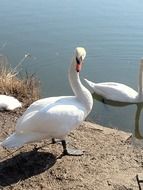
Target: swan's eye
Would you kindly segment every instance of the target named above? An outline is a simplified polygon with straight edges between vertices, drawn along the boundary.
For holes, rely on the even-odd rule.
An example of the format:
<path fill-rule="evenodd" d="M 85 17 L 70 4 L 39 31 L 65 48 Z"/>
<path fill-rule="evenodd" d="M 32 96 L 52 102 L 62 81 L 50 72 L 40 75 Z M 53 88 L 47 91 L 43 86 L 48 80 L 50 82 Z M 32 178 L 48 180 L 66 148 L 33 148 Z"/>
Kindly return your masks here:
<path fill-rule="evenodd" d="M 76 57 L 76 60 L 77 64 L 80 64 L 80 60 Z"/>

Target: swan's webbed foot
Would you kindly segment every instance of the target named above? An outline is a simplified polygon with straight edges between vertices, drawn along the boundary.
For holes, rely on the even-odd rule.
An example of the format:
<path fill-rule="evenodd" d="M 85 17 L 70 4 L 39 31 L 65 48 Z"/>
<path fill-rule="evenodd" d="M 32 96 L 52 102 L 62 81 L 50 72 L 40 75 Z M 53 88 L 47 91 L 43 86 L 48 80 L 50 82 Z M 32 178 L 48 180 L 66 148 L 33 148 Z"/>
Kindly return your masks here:
<path fill-rule="evenodd" d="M 75 156 L 79 156 L 83 155 L 83 151 L 75 149 L 66 148 L 63 152 L 63 155 Z"/>
<path fill-rule="evenodd" d="M 62 142 L 63 150 L 63 155 L 75 156 L 79 156 L 83 155 L 83 151 L 75 149 L 72 149 L 68 148 L 65 140 L 60 141 Z"/>

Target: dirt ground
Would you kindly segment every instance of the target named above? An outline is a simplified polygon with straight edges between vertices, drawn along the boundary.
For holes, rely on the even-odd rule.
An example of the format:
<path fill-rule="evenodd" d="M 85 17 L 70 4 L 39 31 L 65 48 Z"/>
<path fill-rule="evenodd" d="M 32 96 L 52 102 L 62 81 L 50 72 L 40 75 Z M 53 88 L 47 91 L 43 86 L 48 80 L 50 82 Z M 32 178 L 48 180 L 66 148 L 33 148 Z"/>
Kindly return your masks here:
<path fill-rule="evenodd" d="M 47 140 L 37 143 L 37 147 L 42 147 L 37 150 L 39 151 L 34 150 L 34 144 L 26 145 L 19 150 L 15 149 L 10 150 L 6 150 L 0 147 L 0 189 L 13 190 L 28 190 L 39 190 L 43 189 L 50 190 L 123 190 L 139 190 L 139 187 L 136 176 L 139 175 L 139 178 L 143 180 L 143 177 L 140 177 L 143 172 L 143 152 L 142 148 L 133 146 L 130 139 L 127 140 L 130 134 L 113 129 L 106 128 L 89 122 L 84 122 L 82 126 L 70 133 L 71 134 L 67 137 L 69 141 L 69 146 L 72 146 L 84 150 L 84 156 L 62 156 L 62 146 L 59 144 L 51 144 L 51 142 Z M 0 112 L 0 142 L 11 133 L 14 129 L 17 118 L 23 113 L 20 109 L 14 112 Z"/>

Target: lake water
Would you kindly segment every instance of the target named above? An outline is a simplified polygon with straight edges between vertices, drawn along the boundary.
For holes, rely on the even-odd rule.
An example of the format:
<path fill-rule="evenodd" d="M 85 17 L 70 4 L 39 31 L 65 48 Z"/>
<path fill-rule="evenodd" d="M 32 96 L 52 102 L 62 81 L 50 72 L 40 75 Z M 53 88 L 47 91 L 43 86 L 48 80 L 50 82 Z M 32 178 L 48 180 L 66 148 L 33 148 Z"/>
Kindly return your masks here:
<path fill-rule="evenodd" d="M 72 94 L 67 78 L 67 70 L 73 55 L 74 48 L 78 46 L 84 46 L 87 52 L 87 56 L 81 76 L 97 82 L 110 81 L 120 82 L 128 85 L 137 90 L 138 84 L 138 74 L 139 66 L 138 62 L 143 55 L 143 0 L 122 0 L 118 1 L 112 0 L 90 0 L 86 1 L 82 0 L 23 0 L 0 0 L 0 52 L 8 57 L 10 62 L 14 67 L 26 53 L 30 53 L 33 57 L 23 64 L 23 68 L 25 68 L 31 72 L 35 72 L 41 80 L 43 97 L 51 96 L 68 95 Z M 93 109 L 88 119 L 105 126 L 114 127 L 128 131 L 132 131 L 134 126 L 134 117 L 136 106 L 132 105 L 125 107 L 118 108 L 105 105 L 95 100 Z M 143 119 L 141 119 L 141 124 L 143 127 Z"/>

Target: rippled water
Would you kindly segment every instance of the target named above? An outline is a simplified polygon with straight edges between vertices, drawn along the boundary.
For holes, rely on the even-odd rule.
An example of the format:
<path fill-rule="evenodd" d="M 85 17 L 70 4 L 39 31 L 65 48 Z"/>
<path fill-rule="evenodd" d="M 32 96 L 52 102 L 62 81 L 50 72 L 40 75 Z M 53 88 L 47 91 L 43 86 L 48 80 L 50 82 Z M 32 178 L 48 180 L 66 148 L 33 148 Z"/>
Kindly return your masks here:
<path fill-rule="evenodd" d="M 7 55 L 12 65 L 16 65 L 26 52 L 32 53 L 32 58 L 22 66 L 31 72 L 36 72 L 40 79 L 42 84 L 43 97 L 49 96 L 68 95 L 72 94 L 67 78 L 67 70 L 72 57 L 74 48 L 77 46 L 84 46 L 87 51 L 87 57 L 81 77 L 85 77 L 90 80 L 98 82 L 109 81 L 114 81 L 124 83 L 132 87 L 137 90 L 138 84 L 138 78 L 139 60 L 143 55 L 143 1 L 139 0 L 122 0 L 118 1 L 110 0 L 91 0 L 87 1 L 79 0 L 74 1 L 70 0 L 0 0 L 0 48 L 1 53 Z M 97 101 L 94 101 L 94 107 L 89 117 L 90 120 L 95 121 L 106 126 L 114 127 L 126 130 L 127 131 L 132 131 L 134 124 L 135 105 L 131 105 L 127 107 L 113 107 L 105 105 Z"/>

